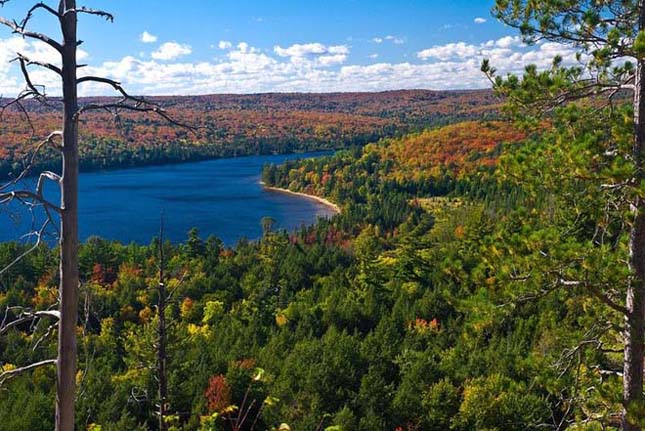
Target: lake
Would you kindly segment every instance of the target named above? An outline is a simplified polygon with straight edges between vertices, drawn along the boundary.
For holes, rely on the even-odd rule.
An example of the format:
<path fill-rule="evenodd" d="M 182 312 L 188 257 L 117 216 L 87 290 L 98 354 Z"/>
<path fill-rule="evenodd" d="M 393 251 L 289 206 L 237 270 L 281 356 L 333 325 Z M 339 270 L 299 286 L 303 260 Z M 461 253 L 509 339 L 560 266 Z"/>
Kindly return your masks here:
<path fill-rule="evenodd" d="M 91 236 L 99 236 L 107 239 L 146 244 L 159 233 L 160 214 L 163 210 L 165 237 L 174 242 L 183 242 L 192 226 L 198 228 L 202 238 L 212 235 L 219 237 L 228 245 L 234 245 L 240 238 L 257 239 L 262 235 L 261 220 L 265 215 L 276 220 L 276 228 L 292 230 L 304 225 L 312 225 L 319 217 L 330 217 L 335 211 L 321 203 L 307 198 L 263 189 L 260 183 L 261 168 L 268 163 L 280 163 L 287 160 L 319 156 L 326 153 L 307 153 L 302 154 L 240 157 L 236 158 L 81 174 L 79 202 L 80 238 L 84 240 Z M 31 223 L 28 214 L 21 213 L 19 217 L 4 210 L 0 215 L 0 241 L 18 240 L 28 230 Z M 45 194 L 56 200 L 56 185 L 50 185 Z"/>

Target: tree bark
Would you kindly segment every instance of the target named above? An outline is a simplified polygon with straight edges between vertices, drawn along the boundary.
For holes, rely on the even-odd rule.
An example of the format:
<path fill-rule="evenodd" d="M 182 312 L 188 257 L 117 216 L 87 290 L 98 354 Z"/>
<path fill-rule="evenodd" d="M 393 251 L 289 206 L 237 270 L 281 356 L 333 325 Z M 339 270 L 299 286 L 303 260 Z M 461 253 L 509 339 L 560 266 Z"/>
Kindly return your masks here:
<path fill-rule="evenodd" d="M 78 315 L 78 290 L 79 286 L 78 255 L 78 131 L 77 115 L 78 105 L 76 74 L 77 76 L 77 12 L 65 12 L 76 8 L 76 0 L 60 0 L 59 11 L 65 14 L 61 20 L 61 27 L 64 38 L 62 58 L 63 92 L 64 105 L 62 190 L 61 197 L 60 282 L 59 294 L 60 300 L 60 317 L 58 339 L 56 419 L 56 431 L 73 431 L 75 423 L 74 419 L 76 387 L 76 358 L 77 354 L 76 331 Z"/>
<path fill-rule="evenodd" d="M 643 407 L 643 364 L 645 357 L 645 208 L 645 200 L 638 197 L 634 207 L 634 219 L 630 239 L 630 265 L 632 272 L 632 277 L 628 286 L 626 301 L 626 306 L 628 313 L 625 319 L 625 338 L 623 387 L 623 396 L 624 408 L 622 422 L 622 431 L 641 431 L 643 427 L 639 423 L 640 411 Z M 635 162 L 637 166 L 637 176 L 639 183 L 645 179 L 645 166 L 644 162 L 645 148 L 645 81 L 645 64 L 644 60 L 639 60 L 637 65 L 634 94 L 634 122 L 635 134 L 633 152 Z M 641 0 L 639 4 L 639 30 L 645 29 L 645 2 Z M 629 413 L 633 410 L 639 411 L 633 418 Z"/>
<path fill-rule="evenodd" d="M 159 245 L 159 255 L 160 261 L 159 272 L 158 295 L 158 337 L 157 356 L 159 395 L 159 427 L 160 431 L 165 431 L 168 429 L 166 421 L 166 417 L 168 413 L 167 361 L 166 341 L 166 322 L 165 313 L 167 302 L 167 293 L 165 283 L 165 264 L 163 226 L 163 217 L 161 223 Z"/>

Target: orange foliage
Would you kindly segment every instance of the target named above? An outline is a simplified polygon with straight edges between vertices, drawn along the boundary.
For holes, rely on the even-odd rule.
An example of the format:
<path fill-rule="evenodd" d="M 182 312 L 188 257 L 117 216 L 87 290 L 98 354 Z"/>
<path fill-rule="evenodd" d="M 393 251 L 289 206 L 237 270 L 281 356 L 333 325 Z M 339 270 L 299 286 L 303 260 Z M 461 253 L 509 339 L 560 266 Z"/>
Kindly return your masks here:
<path fill-rule="evenodd" d="M 383 158 L 395 161 L 400 169 L 398 175 L 410 178 L 417 178 L 422 175 L 435 176 L 446 170 L 456 175 L 473 170 L 480 166 L 493 166 L 497 160 L 496 149 L 503 143 L 517 142 L 525 138 L 524 134 L 506 122 L 478 122 L 470 121 L 447 126 L 393 140 L 386 146 L 376 148 Z"/>
<path fill-rule="evenodd" d="M 256 364 L 256 363 L 255 359 L 250 358 L 246 358 L 235 362 L 234 365 L 237 368 L 243 370 L 251 370 L 255 368 Z"/>
<path fill-rule="evenodd" d="M 98 151 L 103 158 L 115 157 L 124 145 L 134 150 L 163 148 L 168 142 L 224 146 L 245 142 L 252 148 L 267 142 L 299 141 L 304 142 L 350 142 L 359 136 L 374 139 L 414 128 L 454 121 L 458 119 L 479 118 L 496 110 L 498 102 L 491 91 L 461 91 L 439 92 L 423 90 L 407 90 L 376 93 L 217 95 L 203 96 L 150 98 L 154 101 L 173 106 L 169 110 L 173 117 L 183 122 L 204 127 L 196 137 L 183 128 L 173 126 L 161 118 L 149 115 L 123 112 L 117 120 L 110 113 L 94 112 L 85 114 L 80 121 L 81 142 L 92 142 L 100 147 Z M 24 114 L 16 110 L 7 112 L 0 124 L 0 157 L 5 158 L 13 154 L 15 160 L 29 151 L 51 131 L 59 128 L 61 114 L 48 108 L 31 103 L 26 105 L 31 117 L 31 125 L 25 118 Z M 81 100 L 81 104 L 109 100 L 105 98 L 90 98 Z M 81 153 L 87 153 L 88 149 L 81 146 Z"/>
<path fill-rule="evenodd" d="M 208 386 L 204 393 L 207 403 L 208 409 L 210 413 L 221 412 L 231 405 L 232 399 L 232 392 L 230 387 L 226 380 L 225 376 L 220 374 L 210 378 Z"/>
<path fill-rule="evenodd" d="M 435 318 L 430 321 L 422 318 L 417 317 L 414 321 L 410 321 L 407 325 L 408 329 L 421 334 L 430 332 L 434 332 L 438 331 L 440 326 L 438 320 Z"/>

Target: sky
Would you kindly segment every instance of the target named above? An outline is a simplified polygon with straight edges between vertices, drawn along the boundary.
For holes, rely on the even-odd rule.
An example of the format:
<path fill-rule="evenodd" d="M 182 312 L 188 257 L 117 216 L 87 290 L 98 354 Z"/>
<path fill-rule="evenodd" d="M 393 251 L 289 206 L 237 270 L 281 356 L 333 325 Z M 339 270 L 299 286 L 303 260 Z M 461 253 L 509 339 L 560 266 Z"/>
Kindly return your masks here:
<path fill-rule="evenodd" d="M 80 46 L 79 57 L 86 65 L 79 73 L 105 76 L 120 81 L 134 94 L 157 95 L 188 95 L 222 93 L 376 91 L 402 89 L 430 89 L 435 90 L 485 88 L 490 85 L 479 69 L 482 59 L 487 58 L 502 73 L 519 73 L 528 63 L 547 68 L 555 55 L 562 55 L 569 64 L 576 60 L 571 48 L 547 42 L 532 46 L 523 45 L 517 30 L 505 26 L 490 15 L 494 0 L 329 0 L 307 1 L 283 0 L 180 0 L 86 0 L 85 6 L 110 11 L 115 17 L 113 24 L 92 16 L 80 16 L 78 37 L 85 42 Z M 58 63 L 56 51 L 39 43 L 21 39 L 6 29 L 0 29 L 0 96 L 14 96 L 24 87 L 19 70 L 10 60 L 19 52 L 35 59 Z M 60 94 L 60 86 L 54 73 L 32 68 L 33 81 L 46 86 L 50 95 Z M 0 16 L 20 20 L 33 1 L 12 0 L 0 9 Z M 41 12 L 31 23 L 31 29 L 58 37 L 60 31 L 51 17 Z M 110 95 L 110 89 L 94 84 L 82 84 L 81 95 Z"/>

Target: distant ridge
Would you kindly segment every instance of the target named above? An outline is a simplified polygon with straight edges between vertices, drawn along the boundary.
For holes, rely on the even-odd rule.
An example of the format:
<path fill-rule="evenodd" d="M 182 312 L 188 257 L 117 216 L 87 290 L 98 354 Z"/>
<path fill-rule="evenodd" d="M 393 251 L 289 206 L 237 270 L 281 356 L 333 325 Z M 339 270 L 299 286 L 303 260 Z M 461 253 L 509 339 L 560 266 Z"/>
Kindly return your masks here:
<path fill-rule="evenodd" d="M 191 96 L 163 96 L 150 98 L 168 109 L 172 116 L 187 123 L 201 126 L 196 135 L 185 129 L 170 126 L 165 120 L 154 116 L 121 112 L 117 117 L 107 112 L 85 113 L 81 120 L 81 169 L 88 170 L 170 163 L 233 156 L 336 149 L 373 142 L 385 137 L 392 137 L 427 128 L 468 120 L 496 118 L 500 101 L 491 90 L 466 90 L 444 91 L 420 90 L 399 90 L 395 91 L 348 93 L 291 93 L 223 94 Z M 56 99 L 47 107 L 32 100 L 24 105 L 31 118 L 31 125 L 25 119 L 25 115 L 16 108 L 6 113 L 0 125 L 0 177 L 19 170 L 21 161 L 37 141 L 60 127 Z M 40 166 L 55 170 L 57 163 L 53 154 L 43 159 Z M 80 105 L 108 99 L 102 96 L 80 99 Z"/>

